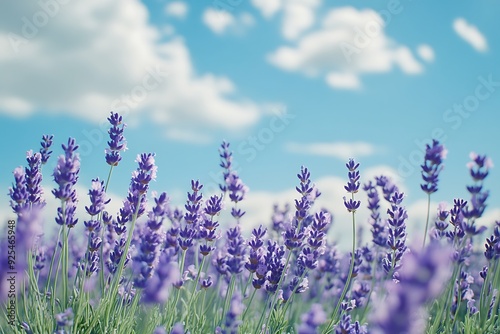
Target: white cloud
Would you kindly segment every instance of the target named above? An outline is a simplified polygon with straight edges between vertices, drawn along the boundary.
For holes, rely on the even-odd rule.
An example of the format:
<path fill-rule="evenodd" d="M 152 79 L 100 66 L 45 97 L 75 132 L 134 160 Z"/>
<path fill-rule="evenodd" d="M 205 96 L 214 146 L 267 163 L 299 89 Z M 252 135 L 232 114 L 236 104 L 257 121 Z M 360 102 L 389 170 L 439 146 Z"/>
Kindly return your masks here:
<path fill-rule="evenodd" d="M 233 15 L 227 11 L 221 10 L 216 10 L 212 8 L 208 8 L 203 14 L 203 21 L 213 32 L 217 34 L 221 34 L 229 27 L 235 23 L 235 19 Z"/>
<path fill-rule="evenodd" d="M 291 40 L 298 38 L 301 34 L 313 25 L 315 20 L 315 3 L 309 3 L 301 1 L 288 1 L 284 8 L 284 14 L 282 28 L 282 33 L 285 38 Z"/>
<path fill-rule="evenodd" d="M 315 14 L 317 9 L 321 3 L 321 0 L 252 0 L 252 5 L 258 9 L 265 18 L 270 19 L 278 12 L 282 12 L 281 32 L 284 37 L 289 40 L 293 40 L 299 37 L 304 32 L 313 26 L 315 22 Z"/>
<path fill-rule="evenodd" d="M 290 142 L 286 145 L 286 149 L 291 152 L 298 153 L 315 155 L 333 157 L 346 161 L 350 158 L 360 159 L 360 157 L 373 155 L 380 150 L 372 144 L 365 142 L 323 142 L 306 144 Z"/>
<path fill-rule="evenodd" d="M 468 23 L 465 19 L 461 18 L 456 18 L 453 23 L 453 28 L 458 35 L 475 49 L 480 52 L 485 52 L 488 48 L 486 39 L 476 26 Z"/>
<path fill-rule="evenodd" d="M 286 71 L 303 73 L 308 76 L 313 76 L 325 75 L 325 79 L 332 87 L 356 89 L 360 87 L 359 76 L 364 73 L 381 73 L 389 71 L 398 66 L 404 73 L 412 75 L 422 72 L 423 68 L 406 46 L 398 44 L 385 35 L 383 20 L 378 13 L 370 9 L 358 10 L 352 7 L 343 7 L 330 10 L 323 20 L 321 28 L 311 31 L 300 38 L 294 46 L 281 46 L 268 56 L 268 60 L 274 65 Z"/>
<path fill-rule="evenodd" d="M 218 10 L 211 8 L 209 8 L 204 11 L 202 19 L 205 25 L 211 30 L 215 33 L 220 35 L 230 31 L 231 32 L 237 34 L 244 33 L 247 29 L 255 24 L 255 20 L 251 14 L 245 12 L 236 17 L 229 12 L 224 10 Z"/>
<path fill-rule="evenodd" d="M 435 58 L 434 50 L 430 46 L 426 44 L 421 44 L 423 45 L 419 45 L 417 49 L 417 52 L 421 58 L 427 62 L 433 62 Z"/>
<path fill-rule="evenodd" d="M 251 2 L 253 6 L 260 10 L 262 15 L 267 18 L 270 18 L 281 9 L 284 0 L 252 0 Z"/>
<path fill-rule="evenodd" d="M 175 1 L 168 3 L 165 7 L 165 12 L 167 15 L 183 19 L 184 18 L 185 18 L 188 12 L 188 7 L 186 3 L 182 1 Z"/>
<path fill-rule="evenodd" d="M 228 77 L 211 73 L 196 71 L 191 60 L 189 51 L 182 37 L 173 36 L 166 42 L 160 42 L 161 32 L 149 24 L 148 12 L 145 6 L 138 0 L 121 1 L 113 0 L 105 1 L 91 0 L 83 2 L 75 2 L 61 7 L 46 25 L 30 30 L 17 18 L 25 16 L 29 19 L 40 9 L 36 2 L 14 2 L 7 11 L 0 12 L 0 37 L 8 37 L 13 32 L 20 39 L 24 33 L 31 32 L 29 36 L 3 50 L 0 59 L 2 78 L 0 82 L 0 112 L 9 114 L 22 112 L 25 116 L 37 112 L 49 112 L 53 114 L 66 114 L 97 123 L 105 120 L 111 110 L 123 113 L 130 122 L 152 119 L 167 130 L 190 125 L 190 130 L 203 129 L 221 129 L 236 131 L 255 124 L 264 113 L 264 107 L 240 95 L 236 86 Z"/>
<path fill-rule="evenodd" d="M 357 89 L 361 87 L 360 79 L 355 74 L 351 73 L 339 73 L 331 72 L 326 76 L 326 81 L 331 87 L 336 88 L 343 89 L 341 88 L 348 89 Z"/>

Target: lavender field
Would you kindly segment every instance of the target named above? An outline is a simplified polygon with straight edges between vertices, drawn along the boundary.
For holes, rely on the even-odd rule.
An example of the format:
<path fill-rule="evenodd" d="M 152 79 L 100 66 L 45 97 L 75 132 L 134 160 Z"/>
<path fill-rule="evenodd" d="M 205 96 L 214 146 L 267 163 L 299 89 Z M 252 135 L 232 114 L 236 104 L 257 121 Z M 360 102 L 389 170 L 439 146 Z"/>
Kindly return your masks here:
<path fill-rule="evenodd" d="M 75 192 L 80 170 L 79 144 L 74 140 L 44 135 L 40 146 L 28 151 L 25 165 L 13 170 L 10 203 L 15 219 L 9 221 L 1 236 L 0 286 L 2 309 L 0 324 L 2 333 L 297 333 L 500 333 L 500 221 L 493 222 L 490 229 L 476 222 L 484 213 L 489 197 L 488 175 L 493 164 L 488 156 L 472 153 L 468 166 L 470 178 L 462 181 L 469 194 L 468 198 L 453 198 L 451 207 L 440 205 L 437 211 L 428 209 L 425 229 L 408 241 L 407 227 L 412 221 L 406 210 L 405 195 L 389 177 L 381 175 L 361 185 L 363 162 L 351 159 L 345 162 L 344 208 L 352 217 L 352 221 L 335 221 L 336 213 L 327 208 L 315 209 L 314 203 L 323 190 L 315 187 L 314 178 L 306 166 L 297 166 L 295 202 L 284 208 L 276 207 L 267 225 L 256 227 L 247 236 L 242 232 L 246 216 L 242 208 L 248 189 L 236 170 L 231 145 L 223 141 L 218 152 L 223 175 L 217 193 L 205 193 L 203 185 L 196 179 L 186 186 L 187 195 L 184 207 L 170 205 L 168 191 L 151 193 L 150 185 L 166 168 L 155 165 L 155 153 L 142 153 L 136 157 L 137 167 L 130 180 L 117 179 L 112 172 L 121 167 L 123 150 L 135 144 L 125 140 L 125 119 L 112 111 L 109 117 L 109 138 L 102 163 L 109 165 L 109 175 L 96 175 L 85 194 Z M 429 200 L 440 189 L 439 178 L 445 171 L 447 148 L 435 139 L 428 144 L 421 166 L 421 190 Z M 130 183 L 118 213 L 109 212 L 108 185 L 120 182 Z M 369 212 L 370 231 L 362 241 L 358 235 L 357 216 L 361 210 Z M 333 224 L 352 224 L 350 235 L 332 235 L 329 231 Z M 83 195 L 91 199 L 84 219 L 76 217 L 75 212 Z M 46 212 L 46 200 L 51 195 L 61 203 L 56 212 Z M 351 250 L 344 252 L 337 247 L 338 238 L 352 239 Z M 41 190 L 42 179 L 52 179 L 53 189 Z M 57 160 L 54 170 L 46 169 L 50 159 Z M 368 202 L 360 201 L 362 191 L 367 194 Z"/>
<path fill-rule="evenodd" d="M 500 1 L 328 0 L 29 0 L 0 2 L 0 334 L 500 334 L 500 111 L 500 50 L 499 25 Z"/>

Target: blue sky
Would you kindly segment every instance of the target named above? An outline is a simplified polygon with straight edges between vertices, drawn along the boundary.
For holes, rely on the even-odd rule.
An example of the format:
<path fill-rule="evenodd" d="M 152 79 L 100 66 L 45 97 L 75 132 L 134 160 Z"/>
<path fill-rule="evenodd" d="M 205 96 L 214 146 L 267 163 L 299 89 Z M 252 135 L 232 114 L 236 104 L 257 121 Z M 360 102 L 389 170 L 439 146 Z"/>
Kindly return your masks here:
<path fill-rule="evenodd" d="M 121 164 L 114 172 L 110 190 L 116 206 L 126 194 L 130 173 L 135 167 L 134 158 L 140 152 L 157 152 L 158 178 L 152 189 L 170 193 L 173 203 L 182 203 L 191 179 L 200 179 L 211 190 L 219 174 L 217 147 L 223 139 L 230 140 L 241 176 L 249 188 L 247 225 L 267 222 L 273 202 L 292 201 L 297 172 L 302 164 L 310 168 L 313 180 L 324 194 L 320 204 L 332 209 L 341 222 L 344 216 L 341 185 L 346 176 L 344 162 L 351 156 L 360 162 L 363 180 L 387 172 L 407 191 L 406 201 L 415 230 L 421 224 L 425 196 L 419 189 L 422 146 L 438 135 L 449 150 L 435 203 L 468 196 L 464 185 L 471 183 L 466 166 L 471 151 L 489 155 L 494 163 L 500 161 L 499 142 L 500 73 L 499 3 L 494 1 L 326 1 L 317 0 L 181 1 L 93 0 L 84 2 L 45 0 L 3 4 L 0 13 L 0 132 L 3 143 L 0 164 L 0 198 L 5 204 L 14 168 L 24 163 L 25 151 L 38 148 L 42 134 L 55 134 L 54 154 L 61 154 L 60 145 L 71 135 L 81 144 L 82 167 L 80 181 L 82 202 L 92 177 L 107 175 L 104 154 L 106 135 L 102 126 L 111 109 L 125 114 L 128 147 Z M 500 179 L 494 167 L 485 185 L 492 190 L 485 225 L 500 217 Z M 50 172 L 56 159 L 44 167 L 46 194 L 50 197 Z"/>

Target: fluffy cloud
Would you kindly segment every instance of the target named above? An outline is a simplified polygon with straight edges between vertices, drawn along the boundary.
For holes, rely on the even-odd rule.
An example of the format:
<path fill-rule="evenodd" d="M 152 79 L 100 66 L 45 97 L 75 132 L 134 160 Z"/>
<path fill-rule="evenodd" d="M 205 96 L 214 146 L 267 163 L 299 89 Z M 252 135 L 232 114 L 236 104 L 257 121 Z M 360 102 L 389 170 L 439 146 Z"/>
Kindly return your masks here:
<path fill-rule="evenodd" d="M 370 9 L 358 10 L 352 7 L 343 7 L 330 10 L 324 18 L 321 27 L 306 34 L 300 38 L 294 46 L 281 46 L 268 56 L 268 60 L 274 65 L 286 71 L 302 73 L 309 76 L 325 75 L 326 82 L 334 88 L 355 89 L 360 87 L 359 76 L 364 73 L 376 73 L 387 72 L 397 67 L 407 74 L 413 75 L 422 72 L 423 67 L 414 57 L 408 47 L 398 44 L 385 35 L 384 26 L 384 21 L 378 13 Z"/>
<path fill-rule="evenodd" d="M 456 33 L 464 40 L 468 43 L 476 50 L 480 52 L 485 52 L 488 48 L 486 39 L 476 26 L 468 23 L 465 19 L 461 18 L 456 18 L 453 23 L 453 28 Z"/>
<path fill-rule="evenodd" d="M 204 11 L 202 19 L 205 25 L 216 34 L 223 34 L 229 31 L 231 31 L 236 34 L 244 32 L 247 28 L 253 26 L 255 22 L 254 18 L 248 13 L 242 13 L 237 17 L 233 16 L 230 12 L 223 10 L 209 8 Z"/>
<path fill-rule="evenodd" d="M 293 40 L 299 37 L 304 32 L 311 27 L 312 27 L 315 22 L 315 8 L 319 5 L 319 1 L 303 0 L 299 0 L 297 1 L 288 1 L 284 6 L 284 13 L 282 27 L 282 34 L 286 39 Z"/>
<path fill-rule="evenodd" d="M 375 154 L 379 149 L 372 144 L 365 142 L 322 142 L 306 144 L 291 142 L 286 145 L 286 149 L 291 152 L 298 153 L 334 157 L 345 161 L 352 157 L 357 159 L 363 156 L 367 156 Z"/>
<path fill-rule="evenodd" d="M 160 42 L 161 32 L 148 24 L 148 11 L 140 1 L 91 0 L 83 2 L 74 2 L 49 9 L 40 8 L 38 2 L 13 2 L 8 11 L 0 11 L 0 39 L 3 52 L 0 57 L 0 65 L 3 69 L 0 85 L 0 112 L 21 117 L 36 112 L 45 112 L 66 114 L 97 123 L 105 120 L 111 109 L 128 115 L 129 121 L 151 119 L 168 130 L 183 127 L 193 131 L 203 128 L 209 130 L 215 128 L 236 130 L 256 124 L 263 112 L 263 107 L 239 94 L 236 85 L 227 77 L 210 73 L 199 73 L 193 66 L 188 48 L 181 37 L 173 36 L 166 42 Z"/>
<path fill-rule="evenodd" d="M 183 19 L 184 18 L 185 18 L 188 12 L 188 7 L 186 3 L 181 1 L 175 1 L 168 3 L 165 8 L 165 12 L 167 15 Z"/>

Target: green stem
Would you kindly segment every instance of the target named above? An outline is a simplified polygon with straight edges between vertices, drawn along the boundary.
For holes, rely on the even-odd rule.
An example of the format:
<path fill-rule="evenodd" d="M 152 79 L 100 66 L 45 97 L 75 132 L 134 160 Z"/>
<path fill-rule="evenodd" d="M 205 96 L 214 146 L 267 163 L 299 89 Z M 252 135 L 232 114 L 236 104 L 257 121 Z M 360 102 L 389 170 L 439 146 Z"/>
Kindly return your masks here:
<path fill-rule="evenodd" d="M 255 295 L 257 291 L 257 289 L 254 289 L 254 290 L 250 298 L 249 303 L 248 303 L 246 308 L 242 316 L 242 322 L 244 322 L 245 317 L 250 307 Z"/>
<path fill-rule="evenodd" d="M 105 314 L 106 314 L 106 319 L 110 319 L 110 313 L 115 301 L 116 297 L 118 293 L 118 287 L 123 271 L 128 252 L 131 242 L 133 235 L 133 233 L 137 219 L 141 201 L 144 195 L 140 195 L 138 198 L 134 214 L 133 214 L 127 240 L 124 249 L 122 256 L 113 280 L 109 294 L 110 294 L 109 302 L 110 301 Z"/>
<path fill-rule="evenodd" d="M 235 276 L 233 275 L 230 280 L 230 282 L 227 288 L 226 295 L 224 301 L 221 317 L 219 324 L 220 325 L 222 325 L 222 318 L 223 320 L 225 313 L 226 315 L 226 311 L 228 303 L 230 303 L 232 295 L 232 293 L 231 292 L 234 286 L 235 282 Z"/>
<path fill-rule="evenodd" d="M 330 317 L 330 321 L 323 333 L 325 334 L 330 333 L 337 319 L 337 314 L 339 310 L 341 304 L 346 295 L 352 280 L 352 276 L 354 268 L 355 254 L 356 237 L 355 218 L 355 210 L 352 213 L 352 247 L 351 262 L 349 270 L 349 274 L 345 285 L 339 300 L 333 312 Z M 352 198 L 354 199 L 354 194 L 352 194 Z"/>
<path fill-rule="evenodd" d="M 427 215 L 425 228 L 424 235 L 423 243 L 422 248 L 426 247 L 425 246 L 427 235 L 429 221 L 430 213 L 430 194 L 428 194 L 427 209 Z"/>
<path fill-rule="evenodd" d="M 105 287 L 104 270 L 104 258 L 103 254 L 104 242 L 104 237 L 105 227 L 101 225 L 100 237 L 102 241 L 100 248 L 100 267 L 101 269 L 99 274 L 99 278 L 101 290 L 101 292 L 104 292 Z M 115 166 L 110 166 L 110 171 L 109 169 L 108 175 L 105 186 L 104 191 L 106 193 L 108 188 L 112 173 L 113 167 Z M 99 216 L 99 221 L 102 222 L 102 212 Z"/>

